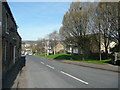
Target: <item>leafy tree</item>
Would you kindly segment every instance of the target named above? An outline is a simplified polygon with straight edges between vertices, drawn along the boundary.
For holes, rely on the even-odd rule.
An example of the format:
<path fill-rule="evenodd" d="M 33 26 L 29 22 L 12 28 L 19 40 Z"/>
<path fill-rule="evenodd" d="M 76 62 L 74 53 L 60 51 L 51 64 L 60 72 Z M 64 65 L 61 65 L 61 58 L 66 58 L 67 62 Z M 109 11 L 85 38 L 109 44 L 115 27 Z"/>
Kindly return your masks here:
<path fill-rule="evenodd" d="M 95 25 L 99 27 L 98 32 L 101 34 L 104 41 L 104 45 L 105 49 L 106 58 L 108 58 L 108 50 L 110 42 L 112 38 L 116 38 L 117 35 L 118 37 L 118 3 L 113 2 L 109 3 L 111 2 L 100 2 L 97 7 L 96 12 L 96 17 L 95 21 L 96 19 L 95 23 L 98 22 L 98 25 Z"/>
<path fill-rule="evenodd" d="M 85 52 L 88 52 L 89 47 L 86 47 L 89 45 L 87 44 L 92 45 L 93 42 L 97 45 L 99 46 L 99 54 L 100 60 L 102 59 L 101 56 L 101 46 L 102 42 L 103 42 L 105 49 L 106 58 L 108 58 L 108 50 L 110 42 L 114 39 L 114 41 L 117 41 L 117 43 L 120 43 L 120 31 L 119 24 L 120 13 L 119 15 L 120 2 L 104 2 L 94 3 L 72 2 L 70 6 L 70 8 L 66 13 L 63 18 L 63 23 L 62 21 L 63 26 L 61 27 L 59 31 L 62 38 L 62 40 L 66 46 L 71 45 L 69 46 L 74 47 L 76 44 L 78 47 L 78 52 L 80 56 L 80 51 L 82 50 L 83 57 L 85 57 L 89 54 Z M 90 38 L 90 35 L 89 34 L 93 34 Z M 119 47 L 120 45 L 120 44 L 118 45 Z"/>
<path fill-rule="evenodd" d="M 72 46 L 77 45 L 78 47 L 78 52 L 80 56 L 81 51 L 82 49 L 83 58 L 83 60 L 86 55 L 87 57 L 87 53 L 85 56 L 86 51 L 86 49 L 85 51 L 87 45 L 86 44 L 86 43 L 88 39 L 86 35 L 88 32 L 88 26 L 87 28 L 89 20 L 88 7 L 88 3 L 75 2 L 72 2 L 71 6 L 70 4 L 70 8 L 66 13 L 63 18 L 63 23 L 62 21 L 63 26 L 60 29 L 60 33 L 63 38 L 62 38 L 65 42 L 66 43 L 70 45 L 71 44 Z"/>

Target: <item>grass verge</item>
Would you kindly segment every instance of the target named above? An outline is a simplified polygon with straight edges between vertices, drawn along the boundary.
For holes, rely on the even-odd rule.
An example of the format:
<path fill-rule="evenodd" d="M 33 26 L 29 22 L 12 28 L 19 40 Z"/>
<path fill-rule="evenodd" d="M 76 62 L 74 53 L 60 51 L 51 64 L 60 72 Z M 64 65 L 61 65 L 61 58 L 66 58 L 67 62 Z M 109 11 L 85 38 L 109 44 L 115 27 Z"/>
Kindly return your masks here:
<path fill-rule="evenodd" d="M 64 53 L 60 53 L 58 54 L 45 56 L 45 54 L 40 54 L 37 56 L 41 56 L 54 59 L 59 60 L 66 60 L 71 61 L 84 62 L 90 63 L 101 64 L 107 64 L 112 60 L 110 59 L 104 60 L 98 61 L 100 60 L 94 60 L 88 59 L 82 60 L 82 58 L 81 57 L 77 55 L 73 55 Z"/>

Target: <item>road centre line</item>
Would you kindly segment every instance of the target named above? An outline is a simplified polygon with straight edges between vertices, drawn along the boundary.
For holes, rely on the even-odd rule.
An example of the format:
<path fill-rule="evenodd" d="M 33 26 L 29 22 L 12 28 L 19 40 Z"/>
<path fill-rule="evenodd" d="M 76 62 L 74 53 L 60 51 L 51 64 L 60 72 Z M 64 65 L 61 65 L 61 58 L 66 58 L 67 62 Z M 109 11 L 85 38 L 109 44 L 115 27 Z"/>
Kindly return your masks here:
<path fill-rule="evenodd" d="M 55 68 L 49 65 L 45 65 L 52 69 L 56 69 Z"/>
<path fill-rule="evenodd" d="M 44 62 L 41 62 L 41 64 L 44 64 Z"/>
<path fill-rule="evenodd" d="M 87 84 L 89 83 L 78 78 L 67 73 L 62 71 L 59 71 L 64 74 L 77 80 L 85 84 Z M 47 66 L 52 69 L 56 69 L 55 68 L 47 64 L 46 66 Z M 43 64 L 44 64 L 44 62 L 40 62 Z"/>
<path fill-rule="evenodd" d="M 69 74 L 65 72 L 61 71 L 60 72 L 64 74 L 77 80 L 85 84 L 88 84 L 88 82 L 86 82 L 80 79 Z"/>

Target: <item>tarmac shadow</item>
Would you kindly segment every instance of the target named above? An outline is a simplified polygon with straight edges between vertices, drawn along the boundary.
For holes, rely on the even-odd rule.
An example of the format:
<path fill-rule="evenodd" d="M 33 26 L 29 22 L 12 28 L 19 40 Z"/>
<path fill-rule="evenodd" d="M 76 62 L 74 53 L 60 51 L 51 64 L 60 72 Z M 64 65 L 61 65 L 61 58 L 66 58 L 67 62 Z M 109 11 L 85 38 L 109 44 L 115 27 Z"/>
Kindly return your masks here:
<path fill-rule="evenodd" d="M 20 60 L 16 62 L 16 63 L 12 68 L 12 69 L 7 72 L 3 80 L 2 81 L 2 87 L 3 89 L 7 88 L 11 88 L 13 86 L 14 82 L 16 79 L 18 75 L 18 74 L 22 69 L 25 65 L 26 61 L 25 57 L 26 58 L 25 56 L 22 56 Z"/>

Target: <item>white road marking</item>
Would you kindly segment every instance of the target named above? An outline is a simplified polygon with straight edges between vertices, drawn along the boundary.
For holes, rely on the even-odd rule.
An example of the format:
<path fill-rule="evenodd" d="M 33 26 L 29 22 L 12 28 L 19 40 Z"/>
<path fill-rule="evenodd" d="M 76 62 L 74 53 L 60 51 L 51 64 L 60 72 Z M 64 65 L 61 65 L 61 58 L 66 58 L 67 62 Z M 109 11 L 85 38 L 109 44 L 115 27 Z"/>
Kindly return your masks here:
<path fill-rule="evenodd" d="M 56 69 L 55 68 L 49 65 L 45 65 L 52 69 Z"/>
<path fill-rule="evenodd" d="M 44 62 L 41 62 L 41 64 L 44 64 Z"/>
<path fill-rule="evenodd" d="M 87 84 L 89 83 L 82 80 L 71 75 L 62 71 L 59 71 L 64 74 L 77 80 L 85 84 Z"/>

